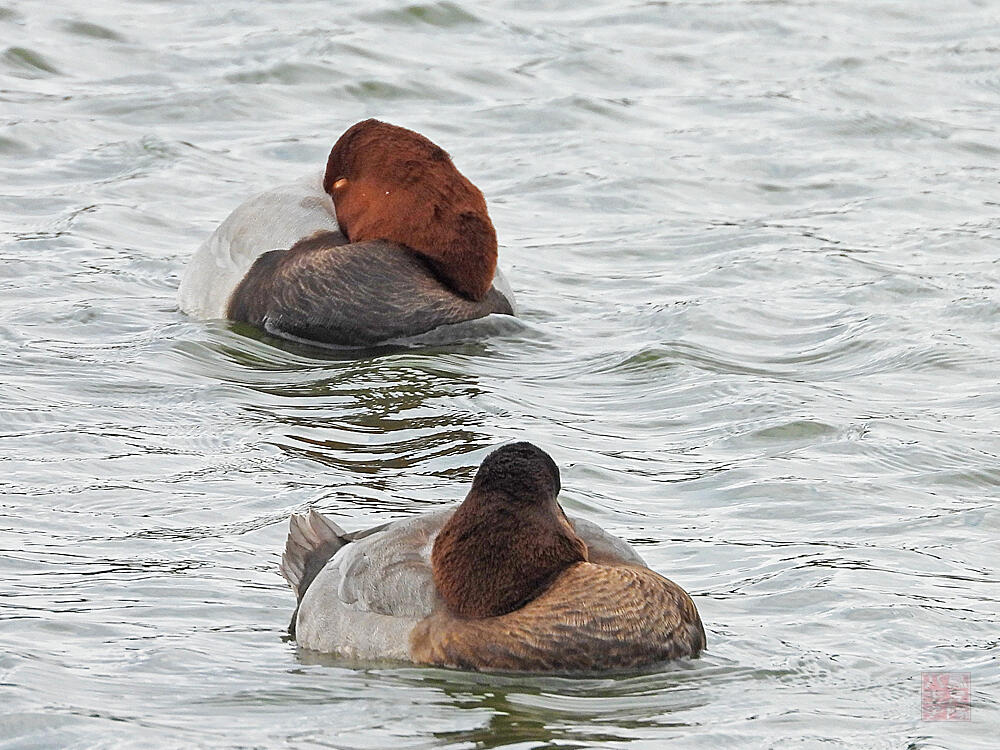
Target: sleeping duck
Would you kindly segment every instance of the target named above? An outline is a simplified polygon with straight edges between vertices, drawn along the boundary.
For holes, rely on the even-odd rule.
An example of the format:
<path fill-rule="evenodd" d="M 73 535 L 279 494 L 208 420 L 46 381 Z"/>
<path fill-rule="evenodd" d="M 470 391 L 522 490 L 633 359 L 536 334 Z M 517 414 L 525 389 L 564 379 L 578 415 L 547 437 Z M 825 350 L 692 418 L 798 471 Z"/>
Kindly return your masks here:
<path fill-rule="evenodd" d="M 549 455 L 532 444 L 524 442 L 502 446 L 484 459 L 461 505 L 350 534 L 316 512 L 293 516 L 280 570 L 299 598 L 289 631 L 301 647 L 363 660 L 390 659 L 475 670 L 573 673 L 628 669 L 700 654 L 707 638 L 694 602 L 680 586 L 650 570 L 631 546 L 588 520 L 566 517 L 556 499 L 560 489 L 559 469 Z"/>
<path fill-rule="evenodd" d="M 457 170 L 447 153 L 419 133 L 375 120 L 367 120 L 350 127 L 333 146 L 324 173 L 259 195 L 238 206 L 198 250 L 185 271 L 179 290 L 180 309 L 199 318 L 223 318 L 248 323 L 279 337 L 342 346 L 364 346 L 426 332 L 439 326 L 473 320 L 493 313 L 514 315 L 513 296 L 497 268 L 497 239 L 482 193 Z"/>

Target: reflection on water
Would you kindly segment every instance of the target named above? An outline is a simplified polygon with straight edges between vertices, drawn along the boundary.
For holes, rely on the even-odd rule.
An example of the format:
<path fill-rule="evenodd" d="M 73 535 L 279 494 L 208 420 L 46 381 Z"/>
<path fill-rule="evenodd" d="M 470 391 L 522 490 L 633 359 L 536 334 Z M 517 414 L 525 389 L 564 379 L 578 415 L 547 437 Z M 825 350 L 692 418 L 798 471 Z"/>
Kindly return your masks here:
<path fill-rule="evenodd" d="M 662 747 L 993 747 L 1000 692 L 995 667 L 1000 395 L 996 100 L 1000 20 L 988 4 L 713 2 L 494 5 L 442 2 L 357 7 L 304 0 L 275 4 L 14 3 L 0 6 L 0 172 L 4 188 L 0 250 L 0 559 L 3 631 L 0 738 L 17 747 Z M 289 512 L 316 506 L 356 530 L 461 499 L 481 458 L 499 442 L 530 438 L 551 452 L 563 470 L 563 505 L 632 541 L 653 567 L 691 590 L 710 634 L 705 658 L 643 674 L 581 679 L 467 674 L 395 664 L 359 665 L 303 653 L 283 637 L 294 599 L 276 572 Z M 521 313 L 370 350 L 319 349 L 235 326 L 193 321 L 176 312 L 175 291 L 184 261 L 225 215 L 248 195 L 315 169 L 346 125 L 372 115 L 416 129 L 441 142 L 486 195 Z M 972 723 L 920 721 L 921 672 L 971 673 Z"/>

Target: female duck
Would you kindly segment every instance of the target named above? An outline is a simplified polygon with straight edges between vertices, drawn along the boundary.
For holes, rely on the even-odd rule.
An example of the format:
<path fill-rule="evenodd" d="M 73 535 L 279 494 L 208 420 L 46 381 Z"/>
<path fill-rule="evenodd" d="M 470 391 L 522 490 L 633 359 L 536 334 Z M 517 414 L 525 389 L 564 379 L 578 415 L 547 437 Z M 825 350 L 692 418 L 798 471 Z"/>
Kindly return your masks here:
<path fill-rule="evenodd" d="M 222 317 L 249 323 L 277 336 L 340 345 L 363 345 L 423 333 L 439 326 L 483 317 L 492 313 L 513 314 L 512 296 L 497 269 L 497 239 L 481 192 L 457 170 L 446 152 L 418 133 L 374 120 L 367 120 L 350 127 L 333 146 L 321 184 L 314 178 L 263 193 L 238 207 L 196 253 L 186 271 L 178 295 L 183 311 L 202 318 Z"/>
<path fill-rule="evenodd" d="M 316 512 L 293 517 L 280 570 L 297 594 L 299 604 L 289 629 L 302 647 L 362 659 L 393 659 L 478 670 L 546 671 L 573 672 L 632 668 L 676 658 L 697 656 L 705 645 L 705 633 L 694 603 L 680 587 L 649 569 L 631 546 L 584 519 L 567 519 L 557 501 L 560 484 L 558 467 L 546 453 L 528 442 L 501 447 L 485 458 L 463 503 L 458 508 L 436 512 L 350 535 Z"/>

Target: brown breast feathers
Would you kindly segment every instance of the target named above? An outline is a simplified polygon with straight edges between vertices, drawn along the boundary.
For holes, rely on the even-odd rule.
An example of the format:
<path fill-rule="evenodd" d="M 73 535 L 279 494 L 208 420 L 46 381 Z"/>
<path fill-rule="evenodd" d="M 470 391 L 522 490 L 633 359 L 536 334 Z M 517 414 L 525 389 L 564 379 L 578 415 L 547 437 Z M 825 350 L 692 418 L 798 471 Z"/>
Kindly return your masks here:
<path fill-rule="evenodd" d="M 580 672 L 634 668 L 672 659 L 697 656 L 706 644 L 705 632 L 693 601 L 679 586 L 646 568 L 602 566 L 579 562 L 557 578 L 540 596 L 516 611 L 501 616 L 478 619 L 461 619 L 442 609 L 418 623 L 410 634 L 411 657 L 415 662 L 478 670 Z"/>

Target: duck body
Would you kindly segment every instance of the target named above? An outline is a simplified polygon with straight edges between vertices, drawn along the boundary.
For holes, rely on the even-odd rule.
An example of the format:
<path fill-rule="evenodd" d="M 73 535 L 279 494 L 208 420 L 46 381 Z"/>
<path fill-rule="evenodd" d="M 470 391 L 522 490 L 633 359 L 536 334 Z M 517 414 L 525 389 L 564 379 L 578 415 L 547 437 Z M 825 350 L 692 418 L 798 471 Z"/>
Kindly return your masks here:
<path fill-rule="evenodd" d="M 266 252 L 258 258 L 236 287 L 226 308 L 227 319 L 248 323 L 279 337 L 342 346 L 365 346 L 423 333 L 438 327 L 478 319 L 493 313 L 512 315 L 514 311 L 504 294 L 492 287 L 482 300 L 470 300 L 445 287 L 420 257 L 397 244 L 381 240 L 347 243 L 340 232 L 320 231 L 284 250 Z"/>
<path fill-rule="evenodd" d="M 475 516 L 498 529 L 494 537 L 503 545 L 492 551 L 479 545 L 478 530 L 465 519 L 468 500 L 461 506 L 399 521 L 360 534 L 348 535 L 315 511 L 293 518 L 281 570 L 299 595 L 299 605 L 290 628 L 301 647 L 362 660 L 390 659 L 479 670 L 575 673 L 634 668 L 677 658 L 697 656 L 705 643 L 704 629 L 692 600 L 679 586 L 649 569 L 630 545 L 583 518 L 568 518 L 559 511 L 548 535 L 545 529 L 510 543 L 502 516 L 511 518 L 500 502 L 500 517 Z M 461 563 L 462 545 L 472 537 L 478 568 L 452 586 L 447 580 Z M 524 564 L 510 576 L 493 566 L 514 556 Z M 561 535 L 570 543 L 566 549 L 549 555 L 550 537 Z M 539 571 L 542 584 L 519 589 Z M 584 558 L 549 564 L 552 559 L 575 556 L 578 548 Z M 521 517 L 511 519 L 516 533 L 524 530 Z M 484 586 L 488 589 L 483 597 L 475 590 Z M 463 600 L 455 606 L 455 593 Z"/>
<path fill-rule="evenodd" d="M 248 323 L 277 336 L 334 345 L 362 346 L 420 334 L 443 325 L 465 322 L 494 314 L 514 315 L 513 294 L 496 265 L 495 236 L 480 192 L 459 174 L 445 154 L 416 133 L 375 121 L 366 121 L 350 129 L 334 148 L 327 170 L 255 196 L 236 208 L 195 253 L 183 275 L 179 291 L 179 307 L 188 314 L 202 319 L 223 318 Z M 438 184 L 456 184 L 480 202 L 468 210 Z M 331 182 L 331 174 L 358 174 L 357 188 L 344 177 Z M 445 156 L 442 163 L 421 152 L 432 147 Z M 431 215 L 421 217 L 415 206 L 430 205 Z M 340 218 L 333 193 L 340 203 Z M 431 166 L 423 170 L 421 158 Z"/>
<path fill-rule="evenodd" d="M 185 269 L 179 288 L 178 299 L 181 310 L 193 317 L 204 319 L 225 318 L 230 298 L 234 290 L 260 256 L 269 251 L 289 249 L 300 240 L 320 231 L 337 233 L 347 243 L 339 228 L 332 199 L 322 188 L 323 173 L 319 172 L 251 197 L 236 208 L 198 249 Z"/>

